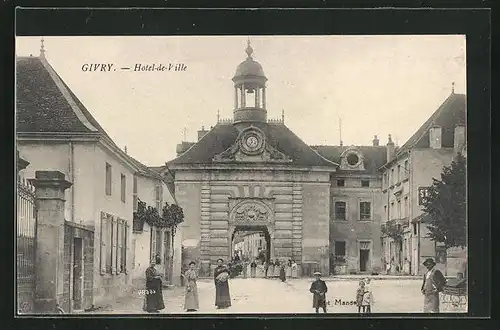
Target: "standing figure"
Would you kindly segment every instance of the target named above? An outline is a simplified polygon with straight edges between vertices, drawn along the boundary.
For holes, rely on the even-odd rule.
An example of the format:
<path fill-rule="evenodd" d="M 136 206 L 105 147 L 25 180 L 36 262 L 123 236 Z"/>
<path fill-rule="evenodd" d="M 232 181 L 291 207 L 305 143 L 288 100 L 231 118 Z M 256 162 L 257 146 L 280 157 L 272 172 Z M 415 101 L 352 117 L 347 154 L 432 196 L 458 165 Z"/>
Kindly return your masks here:
<path fill-rule="evenodd" d="M 149 313 L 157 313 L 165 308 L 162 292 L 162 280 L 160 274 L 155 267 L 155 259 L 152 259 L 149 267 L 145 270 L 146 282 L 146 294 L 144 303 L 143 310 Z"/>
<path fill-rule="evenodd" d="M 286 280 L 286 276 L 285 267 L 286 267 L 284 263 L 282 263 L 279 268 L 280 268 L 280 270 L 279 277 L 282 282 L 285 282 Z"/>
<path fill-rule="evenodd" d="M 294 278 L 298 278 L 298 266 L 296 262 L 292 258 L 292 262 L 291 277 Z"/>
<path fill-rule="evenodd" d="M 310 291 L 312 294 L 313 292 L 313 308 L 315 308 L 316 313 L 319 313 L 319 308 L 321 307 L 326 314 L 326 294 L 328 290 L 326 284 L 322 279 L 321 281 L 321 274 L 320 272 L 316 272 L 314 273 L 315 281 L 311 284 Z"/>
<path fill-rule="evenodd" d="M 272 278 L 274 275 L 274 268 L 275 266 L 272 260 L 270 260 L 267 266 L 266 277 L 268 278 Z"/>
<path fill-rule="evenodd" d="M 286 274 L 284 275 L 288 278 L 292 277 L 292 262 L 290 258 L 287 262 L 285 270 Z"/>
<path fill-rule="evenodd" d="M 251 278 L 255 278 L 256 276 L 257 260 L 257 258 L 255 261 L 254 259 L 250 265 L 250 276 Z"/>
<path fill-rule="evenodd" d="M 231 300 L 229 290 L 228 280 L 230 275 L 230 271 L 227 267 L 223 265 L 223 259 L 217 259 L 217 266 L 214 271 L 214 280 L 216 288 L 216 296 L 215 305 L 219 309 L 227 308 L 231 306 Z"/>
<path fill-rule="evenodd" d="M 364 291 L 362 302 L 362 306 L 365 313 L 369 314 L 372 312 L 372 308 L 374 301 L 370 283 L 372 281 L 368 278 L 366 278 L 364 282 L 365 282 Z"/>
<path fill-rule="evenodd" d="M 195 311 L 199 309 L 199 301 L 197 288 L 197 284 L 196 282 L 198 277 L 195 268 L 196 264 L 193 260 L 189 264 L 189 268 L 183 276 L 185 279 L 186 286 L 185 295 L 185 301 L 184 308 L 189 312 Z"/>
<path fill-rule="evenodd" d="M 278 278 L 280 277 L 281 263 L 277 258 L 275 261 L 275 265 L 274 269 L 273 278 Z"/>
<path fill-rule="evenodd" d="M 424 296 L 424 304 L 423 313 L 439 313 L 439 294 L 443 289 L 444 285 L 446 284 L 446 280 L 441 272 L 437 269 L 435 267 L 436 264 L 432 258 L 427 258 L 423 264 L 428 270 L 424 276 L 421 291 Z"/>
<path fill-rule="evenodd" d="M 358 313 L 364 313 L 365 311 L 365 309 L 363 305 L 363 300 L 365 289 L 365 285 L 364 281 L 360 281 L 356 292 L 356 304 L 358 308 Z"/>

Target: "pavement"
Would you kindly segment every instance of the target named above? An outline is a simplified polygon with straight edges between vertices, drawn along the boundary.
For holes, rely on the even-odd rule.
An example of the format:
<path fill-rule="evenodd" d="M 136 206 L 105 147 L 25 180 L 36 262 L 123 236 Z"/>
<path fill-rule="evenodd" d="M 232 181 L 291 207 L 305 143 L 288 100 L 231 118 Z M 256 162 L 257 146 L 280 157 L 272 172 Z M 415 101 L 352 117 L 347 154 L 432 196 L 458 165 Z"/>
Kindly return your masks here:
<path fill-rule="evenodd" d="M 231 308 L 219 310 L 214 306 L 215 292 L 213 280 L 203 279 L 198 282 L 198 288 L 200 308 L 197 312 L 185 312 L 183 308 L 184 298 L 184 287 L 177 287 L 163 291 L 166 308 L 160 313 L 165 314 L 231 314 L 235 313 L 250 314 L 284 313 L 291 314 L 301 314 L 314 312 L 312 305 L 312 294 L 308 293 L 312 279 L 290 279 L 285 282 L 275 279 L 254 278 L 250 279 L 236 278 L 229 281 L 232 304 Z M 423 297 L 420 291 L 421 282 L 414 279 L 404 279 L 384 280 L 372 279 L 371 286 L 374 298 L 374 304 L 372 313 L 422 313 L 423 303 Z M 328 289 L 327 298 L 329 302 L 328 313 L 357 313 L 357 307 L 351 304 L 355 299 L 358 280 L 352 278 L 327 281 Z M 103 309 L 91 313 L 95 314 L 144 314 L 142 307 L 144 296 L 140 295 L 138 291 L 129 296 L 118 299 Z M 467 305 L 454 306 L 450 303 L 441 303 L 441 312 L 448 313 L 467 312 Z"/>

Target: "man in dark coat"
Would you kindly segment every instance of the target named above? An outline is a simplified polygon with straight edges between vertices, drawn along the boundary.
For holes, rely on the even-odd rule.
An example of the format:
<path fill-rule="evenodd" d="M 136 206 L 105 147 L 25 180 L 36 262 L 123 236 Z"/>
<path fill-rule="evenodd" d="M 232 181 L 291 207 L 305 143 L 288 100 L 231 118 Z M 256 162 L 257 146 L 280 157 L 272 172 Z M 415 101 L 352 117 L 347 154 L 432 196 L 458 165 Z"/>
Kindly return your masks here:
<path fill-rule="evenodd" d="M 439 313 L 439 294 L 443 289 L 444 285 L 446 284 L 446 280 L 442 273 L 437 269 L 435 267 L 436 264 L 432 258 L 427 258 L 423 264 L 428 270 L 424 276 L 421 291 L 424 296 L 424 313 Z"/>
<path fill-rule="evenodd" d="M 312 294 L 313 292 L 313 308 L 315 308 L 317 314 L 318 312 L 319 314 L 319 310 L 320 306 L 323 310 L 325 314 L 326 312 L 326 294 L 328 290 L 326 284 L 322 279 L 321 281 L 321 274 L 320 272 L 316 272 L 314 273 L 315 281 L 311 284 L 310 291 Z"/>

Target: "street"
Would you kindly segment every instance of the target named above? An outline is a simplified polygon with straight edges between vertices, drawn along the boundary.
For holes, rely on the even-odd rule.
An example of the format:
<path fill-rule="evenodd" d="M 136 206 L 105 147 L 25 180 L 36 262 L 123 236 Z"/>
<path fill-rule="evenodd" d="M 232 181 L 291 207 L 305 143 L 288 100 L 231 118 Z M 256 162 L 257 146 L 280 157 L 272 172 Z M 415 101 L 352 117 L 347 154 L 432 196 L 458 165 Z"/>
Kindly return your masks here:
<path fill-rule="evenodd" d="M 309 313 L 314 312 L 312 305 L 312 295 L 308 292 L 312 279 L 299 279 L 289 280 L 284 283 L 276 279 L 264 279 L 260 278 L 248 279 L 234 278 L 229 283 L 232 301 L 232 305 L 229 309 L 218 310 L 214 305 L 215 290 L 213 281 L 206 279 L 198 281 L 198 287 L 200 310 L 188 313 L 183 310 L 184 294 L 184 288 L 180 287 L 163 291 L 166 308 L 160 313 L 169 314 L 223 314 L 241 313 L 245 314 L 288 313 Z M 421 313 L 423 306 L 423 297 L 420 292 L 421 281 L 417 280 L 373 280 L 371 285 L 374 297 L 373 313 Z M 328 313 L 357 313 L 357 307 L 348 303 L 355 300 L 356 291 L 358 280 L 326 281 L 328 288 L 327 296 L 329 301 Z M 113 314 L 142 314 L 143 296 L 135 292 L 133 296 L 120 299 L 98 313 Z M 466 312 L 467 306 L 454 307 L 450 304 L 441 304 L 441 312 Z"/>

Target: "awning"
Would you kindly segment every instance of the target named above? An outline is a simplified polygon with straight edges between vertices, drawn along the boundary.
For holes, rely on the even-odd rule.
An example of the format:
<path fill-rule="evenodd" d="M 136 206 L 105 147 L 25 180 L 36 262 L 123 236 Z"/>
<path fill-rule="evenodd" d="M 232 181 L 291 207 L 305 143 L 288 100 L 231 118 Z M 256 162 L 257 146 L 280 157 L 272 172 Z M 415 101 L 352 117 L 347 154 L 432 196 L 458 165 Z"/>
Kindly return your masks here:
<path fill-rule="evenodd" d="M 426 213 L 424 213 L 420 215 L 411 220 L 411 223 L 426 223 L 430 222 L 430 215 Z"/>

